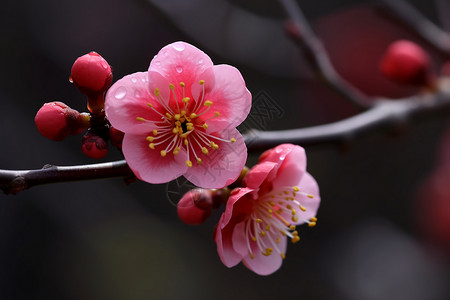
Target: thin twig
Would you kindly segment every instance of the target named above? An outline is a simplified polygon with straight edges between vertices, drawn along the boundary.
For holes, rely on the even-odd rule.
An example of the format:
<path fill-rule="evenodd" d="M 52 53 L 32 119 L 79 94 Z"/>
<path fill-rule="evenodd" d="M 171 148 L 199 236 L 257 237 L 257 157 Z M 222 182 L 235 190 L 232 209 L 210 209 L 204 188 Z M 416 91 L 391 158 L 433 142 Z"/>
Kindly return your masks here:
<path fill-rule="evenodd" d="M 443 56 L 448 58 L 450 55 L 450 35 L 423 16 L 418 10 L 404 0 L 378 0 L 378 9 L 382 16 L 386 17 L 390 20 L 400 24 L 411 30 L 427 43 L 442 54 Z"/>
<path fill-rule="evenodd" d="M 349 101 L 361 109 L 365 109 L 371 106 L 372 100 L 370 99 L 355 87 L 341 77 L 335 70 L 323 45 L 312 29 L 295 0 L 280 0 L 279 1 L 290 20 L 287 24 L 286 28 L 291 38 L 303 51 L 305 57 L 318 77 L 332 89 L 341 96 Z"/>

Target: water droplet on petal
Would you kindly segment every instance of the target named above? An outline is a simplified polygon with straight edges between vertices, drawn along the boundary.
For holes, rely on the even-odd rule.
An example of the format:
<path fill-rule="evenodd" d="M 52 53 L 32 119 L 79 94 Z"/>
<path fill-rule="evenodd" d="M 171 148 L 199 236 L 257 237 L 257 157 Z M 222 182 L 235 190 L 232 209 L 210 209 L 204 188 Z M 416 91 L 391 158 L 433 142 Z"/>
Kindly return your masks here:
<path fill-rule="evenodd" d="M 135 93 L 135 97 L 137 98 L 141 98 L 141 94 L 139 90 L 136 90 Z"/>
<path fill-rule="evenodd" d="M 185 47 L 184 43 L 183 43 L 179 42 L 181 43 L 176 43 L 172 45 L 173 48 L 178 51 L 182 51 L 186 48 Z"/>
<path fill-rule="evenodd" d="M 120 99 L 119 100 L 124 98 L 126 94 L 126 88 L 124 87 L 119 87 L 116 91 L 114 96 L 115 96 L 116 99 Z"/>
<path fill-rule="evenodd" d="M 134 83 L 138 82 L 137 81 L 137 79 L 133 77 L 132 79 L 131 77 L 131 81 Z"/>
<path fill-rule="evenodd" d="M 178 73 L 182 73 L 183 69 L 182 67 L 178 65 L 176 68 L 176 70 Z"/>

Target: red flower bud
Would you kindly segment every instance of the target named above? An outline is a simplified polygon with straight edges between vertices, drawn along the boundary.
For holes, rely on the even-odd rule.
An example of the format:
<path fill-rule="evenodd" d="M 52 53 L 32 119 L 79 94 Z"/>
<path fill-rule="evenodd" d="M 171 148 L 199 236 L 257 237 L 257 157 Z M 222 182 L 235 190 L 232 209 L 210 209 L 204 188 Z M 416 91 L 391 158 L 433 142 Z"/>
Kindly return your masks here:
<path fill-rule="evenodd" d="M 89 157 L 96 159 L 98 159 L 102 158 L 106 156 L 108 152 L 108 143 L 101 137 L 96 134 L 90 130 L 88 130 L 82 139 L 82 146 L 81 148 L 84 154 Z"/>
<path fill-rule="evenodd" d="M 61 102 L 50 102 L 43 105 L 37 113 L 35 119 L 35 123 L 39 132 L 44 136 L 55 141 L 60 141 L 71 134 L 75 135 L 80 133 L 89 126 L 89 115 L 82 114 Z"/>
<path fill-rule="evenodd" d="M 431 85 L 434 76 L 430 70 L 430 57 L 420 46 L 413 42 L 405 40 L 400 40 L 391 44 L 387 49 L 380 63 L 380 70 L 384 76 L 393 81 L 400 84 L 423 85 Z"/>
<path fill-rule="evenodd" d="M 194 189 L 187 192 L 181 199 L 178 203 L 177 208 L 178 215 L 181 221 L 189 225 L 197 225 L 202 223 L 210 216 L 212 209 L 213 204 L 212 197 L 212 193 L 210 190 L 200 189 Z"/>
<path fill-rule="evenodd" d="M 88 96 L 103 94 L 111 84 L 112 80 L 112 69 L 105 59 L 95 52 L 91 52 L 78 58 L 73 64 L 71 72 L 71 80 L 81 92 Z"/>

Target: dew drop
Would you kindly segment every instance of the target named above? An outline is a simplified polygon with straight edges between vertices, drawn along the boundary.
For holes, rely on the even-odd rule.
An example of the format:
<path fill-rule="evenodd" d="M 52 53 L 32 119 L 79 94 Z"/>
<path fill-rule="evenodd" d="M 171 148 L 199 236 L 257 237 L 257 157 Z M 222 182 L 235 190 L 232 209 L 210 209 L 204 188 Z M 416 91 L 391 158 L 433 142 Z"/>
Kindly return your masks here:
<path fill-rule="evenodd" d="M 116 91 L 114 96 L 115 96 L 116 99 L 120 99 L 119 100 L 124 98 L 126 94 L 126 88 L 124 87 L 119 87 Z"/>
<path fill-rule="evenodd" d="M 176 43 L 172 45 L 173 48 L 178 51 L 183 51 L 185 49 L 185 45 L 182 43 Z"/>
<path fill-rule="evenodd" d="M 135 97 L 137 98 L 141 98 L 141 94 L 140 91 L 136 90 L 135 93 Z"/>
<path fill-rule="evenodd" d="M 134 83 L 138 82 L 137 81 L 137 79 L 133 77 L 132 79 L 131 77 L 131 81 Z"/>
<path fill-rule="evenodd" d="M 183 69 L 182 67 L 178 65 L 176 68 L 176 70 L 178 73 L 182 73 Z"/>

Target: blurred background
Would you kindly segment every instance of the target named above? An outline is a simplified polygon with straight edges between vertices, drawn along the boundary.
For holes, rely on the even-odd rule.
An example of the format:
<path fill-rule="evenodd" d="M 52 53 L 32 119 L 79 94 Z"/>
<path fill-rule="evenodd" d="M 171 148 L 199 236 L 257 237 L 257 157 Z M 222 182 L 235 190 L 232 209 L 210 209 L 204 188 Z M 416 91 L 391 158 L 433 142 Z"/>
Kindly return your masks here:
<path fill-rule="evenodd" d="M 282 268 L 270 277 L 259 277 L 241 265 L 230 269 L 222 266 L 211 234 L 221 212 L 216 213 L 204 225 L 189 227 L 178 220 L 173 202 L 178 191 L 177 184 L 155 185 L 137 182 L 128 186 L 119 178 L 38 186 L 15 195 L 0 195 L 0 299 L 277 299 L 288 297 L 295 299 L 450 299 L 450 135 L 445 117 L 441 116 L 408 126 L 406 131 L 374 134 L 355 141 L 346 149 L 336 146 L 307 147 L 308 169 L 320 184 L 322 201 L 316 228 L 299 227 L 302 242 L 290 246 Z M 200 0 L 116 0 L 78 1 L 56 0 L 34 1 L 17 0 L 4 2 L 0 11 L 0 93 L 2 140 L 0 169 L 37 169 L 45 164 L 64 165 L 94 163 L 80 151 L 80 135 L 57 143 L 42 137 L 34 126 L 34 116 L 44 102 L 61 101 L 80 111 L 86 111 L 86 99 L 68 80 L 72 64 L 76 58 L 91 51 L 99 52 L 114 68 L 114 81 L 130 73 L 146 70 L 153 56 L 168 43 L 182 39 L 204 50 L 216 64 L 225 63 L 239 67 L 252 94 L 266 97 L 279 111 L 265 120 L 250 118 L 244 126 L 268 130 L 304 127 L 336 121 L 357 114 L 356 109 L 315 80 L 298 50 L 283 32 L 283 13 L 276 1 Z M 299 3 L 329 52 L 333 62 L 341 75 L 369 95 L 397 98 L 415 94 L 418 89 L 398 86 L 384 79 L 378 71 L 378 63 L 387 45 L 400 37 L 422 43 L 414 34 L 382 17 L 369 1 L 347 0 L 303 1 Z M 435 24 L 446 27 L 450 19 L 450 6 L 446 0 L 428 1 L 409 1 Z M 437 72 L 446 58 L 423 45 L 433 58 L 433 66 Z M 118 151 L 111 149 L 104 161 L 122 159 Z M 251 153 L 248 165 L 253 166 L 260 153 Z"/>

